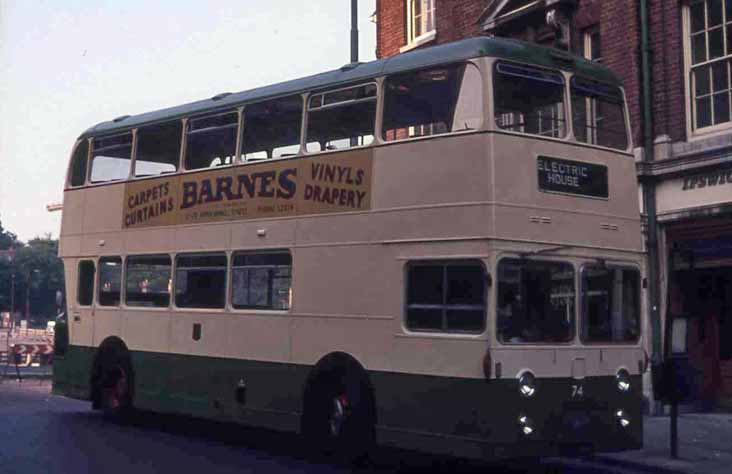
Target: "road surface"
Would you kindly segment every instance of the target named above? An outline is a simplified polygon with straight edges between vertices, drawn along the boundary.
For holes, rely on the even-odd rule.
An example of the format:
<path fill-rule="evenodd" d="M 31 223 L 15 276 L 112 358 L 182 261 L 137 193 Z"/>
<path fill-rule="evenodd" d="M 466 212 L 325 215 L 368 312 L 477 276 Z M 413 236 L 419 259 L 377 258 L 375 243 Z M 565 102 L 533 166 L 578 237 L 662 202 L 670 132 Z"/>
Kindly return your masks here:
<path fill-rule="evenodd" d="M 51 474 L 75 474 L 94 473 L 117 474 L 178 473 L 195 472 L 208 474 L 249 473 L 347 473 L 353 470 L 332 461 L 315 458 L 305 453 L 297 436 L 218 423 L 145 413 L 137 415 L 131 423 L 121 424 L 111 422 L 89 408 L 90 404 L 51 395 L 49 381 L 28 380 L 21 382 L 6 380 L 0 383 L 0 474 L 46 473 Z M 415 453 L 379 449 L 370 466 L 358 470 L 364 473 L 394 473 L 406 474 L 429 472 L 482 474 L 526 472 L 526 468 L 514 464 L 495 466 L 453 459 L 433 458 Z M 562 461 L 559 472 L 629 474 L 630 470 L 581 461 Z M 548 463 L 536 472 L 544 472 Z"/>

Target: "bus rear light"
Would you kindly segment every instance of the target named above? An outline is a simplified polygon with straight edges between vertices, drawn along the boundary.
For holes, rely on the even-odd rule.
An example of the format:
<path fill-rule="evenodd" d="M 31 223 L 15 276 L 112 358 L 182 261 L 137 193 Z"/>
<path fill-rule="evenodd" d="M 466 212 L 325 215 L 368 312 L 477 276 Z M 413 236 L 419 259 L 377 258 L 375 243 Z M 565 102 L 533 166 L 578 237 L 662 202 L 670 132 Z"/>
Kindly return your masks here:
<path fill-rule="evenodd" d="M 619 391 L 624 393 L 629 391 L 631 387 L 630 376 L 626 369 L 620 369 L 616 375 L 616 384 Z"/>
<path fill-rule="evenodd" d="M 520 415 L 518 420 L 521 431 L 524 436 L 529 436 L 534 433 L 535 429 L 532 420 L 525 415 Z"/>
<path fill-rule="evenodd" d="M 490 379 L 491 378 L 492 370 L 492 360 L 490 354 L 490 350 L 486 350 L 486 352 L 483 358 L 483 373 L 486 379 Z"/>
<path fill-rule="evenodd" d="M 628 416 L 627 415 L 623 410 L 620 409 L 615 412 L 615 417 L 618 424 L 621 428 L 626 429 L 630 425 L 630 421 Z"/>
<path fill-rule="evenodd" d="M 534 375 L 530 372 L 526 370 L 519 378 L 519 391 L 521 395 L 528 398 L 533 396 L 536 391 L 536 381 Z"/>

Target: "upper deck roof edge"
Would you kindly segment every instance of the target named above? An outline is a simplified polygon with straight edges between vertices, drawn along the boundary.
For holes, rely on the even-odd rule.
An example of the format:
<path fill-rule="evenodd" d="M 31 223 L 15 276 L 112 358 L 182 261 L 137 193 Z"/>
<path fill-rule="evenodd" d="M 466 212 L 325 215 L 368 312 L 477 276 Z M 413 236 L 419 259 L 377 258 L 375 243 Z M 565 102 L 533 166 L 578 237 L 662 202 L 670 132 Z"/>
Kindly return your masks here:
<path fill-rule="evenodd" d="M 430 66 L 486 56 L 514 60 L 546 67 L 574 71 L 586 77 L 617 85 L 622 84 L 618 76 L 605 66 L 574 56 L 568 61 L 567 53 L 561 52 L 564 60 L 557 60 L 557 50 L 518 40 L 496 37 L 476 37 L 455 42 L 418 49 L 398 55 L 361 64 L 348 70 L 343 68 L 231 94 L 217 100 L 206 99 L 128 117 L 118 121 L 106 121 L 93 126 L 81 134 L 80 138 L 123 131 L 147 124 L 187 116 L 227 109 L 250 102 L 343 84 L 366 80 L 382 75 L 408 71 Z"/>

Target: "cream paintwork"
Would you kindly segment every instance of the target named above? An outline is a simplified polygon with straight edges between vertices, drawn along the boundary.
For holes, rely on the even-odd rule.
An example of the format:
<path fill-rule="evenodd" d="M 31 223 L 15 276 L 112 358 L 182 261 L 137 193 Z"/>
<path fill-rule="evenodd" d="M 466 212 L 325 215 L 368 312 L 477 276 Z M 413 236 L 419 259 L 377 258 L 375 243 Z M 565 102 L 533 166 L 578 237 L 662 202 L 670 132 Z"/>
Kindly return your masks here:
<path fill-rule="evenodd" d="M 82 255 L 108 254 L 119 245 L 119 255 L 218 250 L 290 249 L 293 257 L 293 301 L 289 312 L 218 310 L 149 310 L 133 308 L 105 309 L 97 322 L 93 342 L 83 329 L 72 326 L 72 344 L 95 345 L 119 329 L 129 349 L 310 364 L 330 352 L 341 350 L 354 355 L 367 369 L 458 377 L 483 378 L 483 357 L 489 347 L 494 362 L 501 362 L 503 378 L 514 378 L 522 369 L 529 368 L 538 376 L 571 376 L 573 362 L 582 358 L 588 374 L 611 375 L 622 365 L 635 374 L 642 356 L 641 343 L 622 347 L 581 346 L 577 340 L 563 347 L 501 346 L 494 337 L 495 273 L 498 257 L 551 247 L 559 243 L 576 245 L 545 256 L 579 264 L 601 256 L 609 262 L 641 263 L 640 223 L 634 161 L 631 155 L 553 140 L 503 132 L 499 133 L 466 133 L 383 144 L 378 136 L 373 151 L 371 211 L 150 228 L 122 231 L 122 197 L 112 204 L 107 197 L 120 196 L 124 185 L 95 186 L 65 193 L 60 255 L 66 260 L 68 295 L 75 295 L 77 258 Z M 410 333 L 404 328 L 405 268 L 408 261 L 432 258 L 469 258 L 482 260 L 494 279 L 488 294 L 488 321 L 485 333 L 476 335 Z M 537 186 L 536 158 L 538 154 L 608 165 L 611 199 L 591 199 L 540 192 Z M 493 108 L 489 74 L 484 73 L 486 116 Z M 191 340 L 193 322 L 202 323 L 202 340 Z M 486 72 L 493 61 L 484 58 L 475 62 Z M 550 217 L 550 223 L 530 223 L 531 216 Z M 487 130 L 493 129 L 492 118 L 484 123 Z M 603 228 L 602 224 L 617 225 L 617 230 Z"/>

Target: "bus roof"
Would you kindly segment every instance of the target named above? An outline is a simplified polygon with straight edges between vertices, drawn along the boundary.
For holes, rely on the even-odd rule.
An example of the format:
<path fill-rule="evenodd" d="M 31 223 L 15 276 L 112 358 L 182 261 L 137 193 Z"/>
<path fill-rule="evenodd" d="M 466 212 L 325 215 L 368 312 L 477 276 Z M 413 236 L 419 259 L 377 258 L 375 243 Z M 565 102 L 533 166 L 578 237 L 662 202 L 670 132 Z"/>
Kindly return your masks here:
<path fill-rule="evenodd" d="M 492 37 L 477 37 L 420 49 L 390 57 L 365 63 L 349 64 L 335 70 L 236 93 L 216 95 L 212 98 L 132 116 L 125 116 L 95 125 L 83 133 L 80 138 L 126 130 L 147 124 L 230 108 L 240 104 L 371 79 L 375 77 L 485 56 L 511 60 L 575 72 L 585 77 L 620 86 L 621 80 L 607 67 L 560 50 L 539 46 L 535 44 L 508 38 Z"/>

